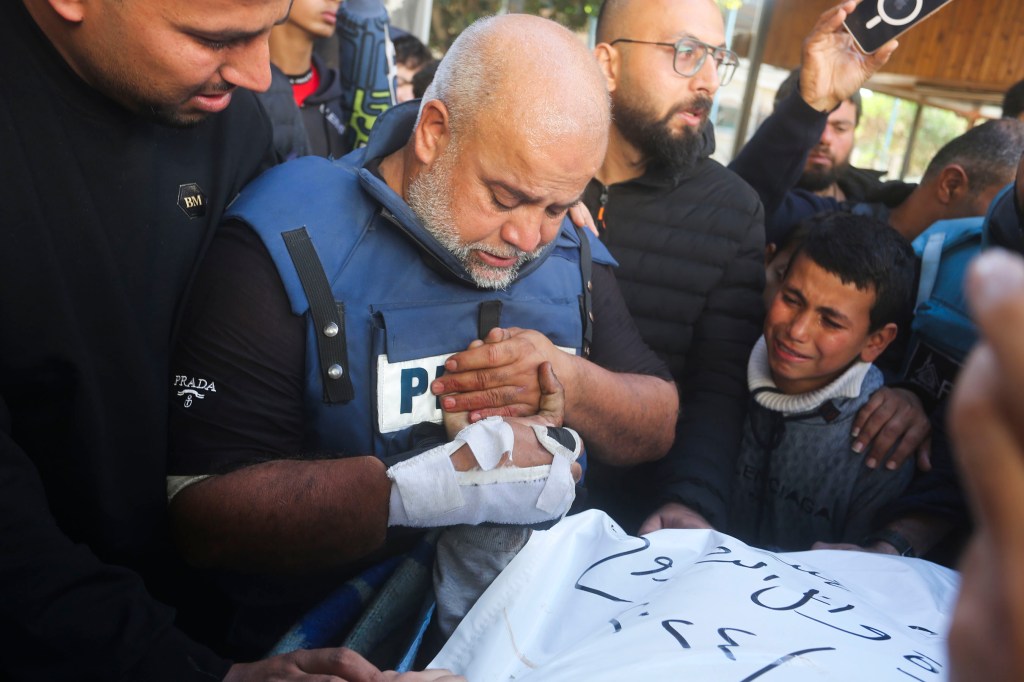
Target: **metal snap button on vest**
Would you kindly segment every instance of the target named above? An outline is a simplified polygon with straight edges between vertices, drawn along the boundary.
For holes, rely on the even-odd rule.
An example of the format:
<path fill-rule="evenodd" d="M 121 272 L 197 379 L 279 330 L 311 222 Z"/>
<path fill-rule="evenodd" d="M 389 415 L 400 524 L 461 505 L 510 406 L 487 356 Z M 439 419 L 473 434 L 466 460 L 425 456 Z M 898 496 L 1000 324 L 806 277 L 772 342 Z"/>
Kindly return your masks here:
<path fill-rule="evenodd" d="M 337 364 L 333 364 L 328 368 L 327 372 L 328 376 L 332 379 L 339 379 L 343 374 L 343 369 L 341 365 Z"/>
<path fill-rule="evenodd" d="M 337 335 L 339 331 L 339 327 L 335 322 L 331 322 L 325 326 L 323 330 L 324 335 L 328 337 L 333 337 Z"/>

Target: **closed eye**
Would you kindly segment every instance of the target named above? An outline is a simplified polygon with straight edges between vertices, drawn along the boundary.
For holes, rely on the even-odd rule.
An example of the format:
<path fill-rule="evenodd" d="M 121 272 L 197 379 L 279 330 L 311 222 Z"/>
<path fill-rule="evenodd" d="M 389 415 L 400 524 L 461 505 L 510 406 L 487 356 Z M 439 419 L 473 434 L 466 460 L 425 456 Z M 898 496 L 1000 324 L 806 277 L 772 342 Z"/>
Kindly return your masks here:
<path fill-rule="evenodd" d="M 831 329 L 844 329 L 843 325 L 839 322 L 829 317 L 823 317 L 822 321 L 825 326 Z"/>
<path fill-rule="evenodd" d="M 491 197 L 492 203 L 497 210 L 504 212 L 508 212 L 513 210 L 518 206 L 514 205 L 507 205 L 503 203 L 492 193 Z"/>
<path fill-rule="evenodd" d="M 215 51 L 220 51 L 229 48 L 230 44 L 228 41 L 205 38 L 201 36 L 195 36 L 195 38 L 199 43 L 208 48 Z"/>

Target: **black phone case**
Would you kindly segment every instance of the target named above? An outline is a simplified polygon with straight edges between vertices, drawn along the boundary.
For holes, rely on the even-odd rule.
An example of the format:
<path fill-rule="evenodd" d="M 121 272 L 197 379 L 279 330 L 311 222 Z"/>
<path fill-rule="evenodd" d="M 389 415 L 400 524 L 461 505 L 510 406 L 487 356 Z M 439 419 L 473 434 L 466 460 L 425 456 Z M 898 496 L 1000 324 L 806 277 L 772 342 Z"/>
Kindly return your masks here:
<path fill-rule="evenodd" d="M 887 42 L 905 32 L 953 0 L 863 0 L 845 20 L 844 25 L 862 51 L 869 54 L 876 51 Z"/>

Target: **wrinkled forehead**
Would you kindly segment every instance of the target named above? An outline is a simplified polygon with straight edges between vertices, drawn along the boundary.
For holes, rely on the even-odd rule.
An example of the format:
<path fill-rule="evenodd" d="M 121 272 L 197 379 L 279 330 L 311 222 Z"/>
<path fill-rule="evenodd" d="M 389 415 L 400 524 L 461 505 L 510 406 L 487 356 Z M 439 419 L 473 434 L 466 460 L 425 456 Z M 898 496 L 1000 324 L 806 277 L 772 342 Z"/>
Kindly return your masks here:
<path fill-rule="evenodd" d="M 553 136 L 542 143 L 511 124 L 502 126 L 490 120 L 487 125 L 472 126 L 456 139 L 458 154 L 457 172 L 471 173 L 480 182 L 486 185 L 499 185 L 539 204 L 569 204 L 577 200 L 590 180 L 596 173 L 604 154 L 603 146 L 595 145 L 588 134 L 569 134 Z"/>

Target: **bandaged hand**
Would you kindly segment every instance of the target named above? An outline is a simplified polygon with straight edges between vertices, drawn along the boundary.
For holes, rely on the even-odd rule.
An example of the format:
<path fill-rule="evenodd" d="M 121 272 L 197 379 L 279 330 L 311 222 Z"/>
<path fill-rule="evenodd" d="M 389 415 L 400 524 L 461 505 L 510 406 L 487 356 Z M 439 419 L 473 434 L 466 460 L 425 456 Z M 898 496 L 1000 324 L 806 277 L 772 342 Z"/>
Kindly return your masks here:
<path fill-rule="evenodd" d="M 510 418 L 491 417 L 461 429 L 450 442 L 393 466 L 386 472 L 392 483 L 389 511 L 389 526 L 434 527 L 487 522 L 520 525 L 530 525 L 557 519 L 567 512 L 574 498 L 574 489 L 581 470 L 576 461 L 584 445 L 576 432 L 560 427 L 563 394 L 548 362 L 539 368 L 542 389 L 541 412 L 534 417 Z M 445 424 L 451 429 L 459 423 L 457 418 L 448 417 Z"/>

